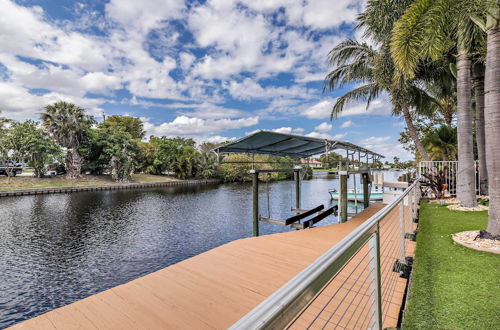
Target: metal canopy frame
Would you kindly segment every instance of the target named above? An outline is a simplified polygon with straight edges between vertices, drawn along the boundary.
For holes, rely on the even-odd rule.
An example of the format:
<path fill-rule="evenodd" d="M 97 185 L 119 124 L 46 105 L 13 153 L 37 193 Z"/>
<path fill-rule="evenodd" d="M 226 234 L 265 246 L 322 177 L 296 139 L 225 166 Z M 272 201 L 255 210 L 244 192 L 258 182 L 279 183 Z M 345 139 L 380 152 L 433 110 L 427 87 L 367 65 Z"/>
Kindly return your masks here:
<path fill-rule="evenodd" d="M 220 163 L 220 153 L 233 153 L 260 154 L 289 157 L 294 159 L 305 158 L 320 154 L 326 154 L 337 149 L 346 150 L 346 169 L 340 172 L 340 188 L 342 197 L 339 201 L 341 222 L 347 221 L 347 179 L 349 173 L 364 175 L 368 173 L 369 161 L 373 164 L 384 156 L 362 147 L 349 142 L 325 139 L 261 130 L 228 144 L 213 149 Z M 296 208 L 291 210 L 299 213 L 312 211 L 300 209 L 300 167 L 294 167 L 293 169 L 267 170 L 252 169 L 253 203 L 253 236 L 259 236 L 259 220 L 277 224 L 286 224 L 286 221 L 273 219 L 269 217 L 264 218 L 259 215 L 259 173 L 283 172 L 290 171 L 294 172 L 296 191 Z M 333 207 L 312 219 L 306 224 L 293 223 L 288 225 L 298 229 L 310 227 L 316 222 L 335 212 Z M 368 185 L 368 180 L 363 179 L 364 204 L 366 208 L 369 202 Z M 367 168 L 360 168 L 349 171 L 350 162 L 362 164 L 362 157 Z M 242 164 L 246 162 L 232 162 L 227 163 Z M 342 160 L 339 165 L 342 167 Z M 254 164 L 256 162 L 247 162 Z"/>
<path fill-rule="evenodd" d="M 212 149 L 218 155 L 222 153 L 234 153 L 263 154 L 279 156 L 287 156 L 293 158 L 308 158 L 312 156 L 326 153 L 340 149 L 346 151 L 347 157 L 354 161 L 354 154 L 358 154 L 357 160 L 361 162 L 361 158 L 365 158 L 367 164 L 372 159 L 372 163 L 384 157 L 384 156 L 362 147 L 349 142 L 317 138 L 290 134 L 279 133 L 271 131 L 261 130 L 228 144 Z"/>

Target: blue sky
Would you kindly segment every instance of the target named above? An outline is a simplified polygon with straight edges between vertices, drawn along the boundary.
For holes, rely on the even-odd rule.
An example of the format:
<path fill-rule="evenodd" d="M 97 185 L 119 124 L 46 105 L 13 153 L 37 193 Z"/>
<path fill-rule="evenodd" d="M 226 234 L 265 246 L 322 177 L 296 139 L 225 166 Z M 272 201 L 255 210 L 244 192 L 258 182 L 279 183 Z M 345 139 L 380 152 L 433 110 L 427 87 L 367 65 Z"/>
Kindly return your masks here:
<path fill-rule="evenodd" d="M 390 116 L 391 108 L 386 96 L 376 100 L 368 110 L 364 104 L 350 104 L 338 119 L 330 122 L 330 109 L 336 98 L 348 89 L 323 94 L 323 80 L 329 69 L 325 60 L 329 50 L 345 38 L 361 39 L 361 33 L 353 30 L 356 16 L 363 8 L 365 0 L 233 0 L 184 1 L 180 0 L 113 0 L 109 1 L 27 0 L 0 0 L 0 116 L 16 119 L 38 118 L 38 114 L 45 105 L 60 100 L 71 101 L 85 108 L 100 121 L 102 114 L 125 114 L 143 118 L 148 134 L 191 137 L 199 141 L 222 141 L 243 136 L 258 129 L 276 130 L 282 132 L 345 140 L 362 145 L 387 156 L 408 159 L 412 157 L 396 142 L 404 125 L 400 119 Z"/>

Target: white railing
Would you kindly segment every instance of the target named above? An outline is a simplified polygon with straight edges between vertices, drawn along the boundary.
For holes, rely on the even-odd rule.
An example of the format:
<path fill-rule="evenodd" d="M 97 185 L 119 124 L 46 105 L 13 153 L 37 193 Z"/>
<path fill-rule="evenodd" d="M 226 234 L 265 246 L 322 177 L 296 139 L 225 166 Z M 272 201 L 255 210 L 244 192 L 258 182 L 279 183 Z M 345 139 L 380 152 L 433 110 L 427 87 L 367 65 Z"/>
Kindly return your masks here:
<path fill-rule="evenodd" d="M 446 193 L 452 196 L 456 196 L 456 191 L 457 183 L 456 176 L 458 172 L 458 161 L 421 161 L 418 165 L 418 171 L 417 176 L 420 177 L 422 182 L 428 182 L 427 175 L 442 175 L 444 179 L 444 183 L 447 184 L 447 189 Z M 476 195 L 482 195 L 480 184 L 481 179 L 477 160 L 475 163 L 475 179 Z"/>
<path fill-rule="evenodd" d="M 411 265 L 407 257 L 408 239 L 413 238 L 414 220 L 418 217 L 417 206 L 420 196 L 420 184 L 417 180 L 396 199 L 358 227 L 246 315 L 231 327 L 231 329 L 266 329 L 336 327 L 351 329 L 381 329 L 389 325 L 394 326 L 394 297 L 401 294 L 400 276 L 407 276 Z"/>

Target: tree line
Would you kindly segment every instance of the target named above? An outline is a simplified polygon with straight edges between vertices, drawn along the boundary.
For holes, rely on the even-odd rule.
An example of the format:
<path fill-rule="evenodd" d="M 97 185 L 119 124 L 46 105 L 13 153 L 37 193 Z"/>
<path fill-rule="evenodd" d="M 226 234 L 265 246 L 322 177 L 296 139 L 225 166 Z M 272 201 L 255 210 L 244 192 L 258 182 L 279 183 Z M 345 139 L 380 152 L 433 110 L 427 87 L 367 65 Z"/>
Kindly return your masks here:
<path fill-rule="evenodd" d="M 67 179 L 78 179 L 85 173 L 96 175 L 109 174 L 115 180 L 121 182 L 130 182 L 132 173 L 143 173 L 155 175 L 170 174 L 182 179 L 193 178 L 218 178 L 228 182 L 244 182 L 252 179 L 249 171 L 252 167 L 251 163 L 255 161 L 260 169 L 280 169 L 289 168 L 300 163 L 292 158 L 259 155 L 253 156 L 240 154 L 224 155 L 225 164 L 219 165 L 217 156 L 212 150 L 221 144 L 205 142 L 198 146 L 192 138 L 173 137 L 175 138 L 151 136 L 145 141 L 146 132 L 139 117 L 115 115 L 105 117 L 103 121 L 99 123 L 82 108 L 72 103 L 61 101 L 46 106 L 40 114 L 40 122 L 29 120 L 21 122 L 0 118 L 0 157 L 3 161 L 27 162 L 34 170 L 34 175 L 39 178 L 43 177 L 50 166 L 56 163 L 64 163 Z M 280 180 L 290 178 L 290 173 L 272 173 L 263 180 Z"/>
<path fill-rule="evenodd" d="M 347 39 L 329 51 L 328 61 L 334 68 L 325 78 L 325 90 L 335 90 L 351 84 L 356 87 L 338 98 L 332 109 L 332 119 L 344 110 L 350 101 L 366 101 L 368 106 L 371 101 L 382 94 L 387 94 L 391 102 L 393 115 L 403 117 L 407 127 L 401 138 L 401 142 L 411 142 L 419 159 L 458 159 L 457 188 L 457 197 L 464 207 L 475 207 L 477 203 L 475 192 L 475 155 L 478 159 L 482 191 L 489 191 L 490 205 L 488 228 L 484 235 L 500 239 L 500 31 L 500 0 L 369 0 L 363 13 L 359 14 L 357 28 L 369 42 Z"/>
<path fill-rule="evenodd" d="M 43 177 L 50 165 L 59 162 L 65 163 L 66 178 L 77 179 L 84 173 L 96 175 L 110 174 L 114 180 L 123 182 L 130 181 L 132 173 L 163 174 L 172 174 L 179 178 L 211 178 L 219 175 L 216 155 L 206 150 L 197 150 L 195 140 L 180 137 L 172 138 L 151 136 L 148 141 L 144 141 L 145 133 L 142 121 L 137 117 L 115 115 L 109 116 L 99 123 L 82 108 L 72 103 L 61 101 L 45 107 L 40 115 L 40 122 L 29 120 L 21 122 L 0 118 L 0 157 L 7 167 L 9 161 L 26 162 L 33 168 L 35 177 Z"/>

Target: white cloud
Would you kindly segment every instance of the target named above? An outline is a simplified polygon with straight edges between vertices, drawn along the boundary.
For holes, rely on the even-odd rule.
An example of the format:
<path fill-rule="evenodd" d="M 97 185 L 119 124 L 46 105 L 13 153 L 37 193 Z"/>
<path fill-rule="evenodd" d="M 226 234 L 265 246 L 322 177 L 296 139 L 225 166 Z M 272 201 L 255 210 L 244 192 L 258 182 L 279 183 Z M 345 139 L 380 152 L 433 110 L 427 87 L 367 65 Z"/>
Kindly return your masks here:
<path fill-rule="evenodd" d="M 391 115 L 392 111 L 391 105 L 386 97 L 384 96 L 372 101 L 367 109 L 366 103 L 362 102 L 358 102 L 346 105 L 345 109 L 336 116 L 339 118 L 360 115 L 382 115 L 384 116 Z M 328 99 L 319 102 L 307 108 L 303 113 L 305 117 L 313 119 L 325 119 L 330 117 L 333 106 L 335 104 L 335 100 Z"/>
<path fill-rule="evenodd" d="M 391 141 L 391 136 L 382 136 L 378 137 L 373 136 L 363 139 L 357 143 L 370 150 L 380 154 L 384 156 L 388 159 L 392 159 L 394 156 L 398 157 L 403 160 L 408 160 L 412 159 L 412 155 L 408 151 L 404 150 L 402 145 L 396 141 Z"/>
<path fill-rule="evenodd" d="M 333 126 L 330 124 L 326 122 L 324 122 L 314 128 L 315 131 L 322 132 L 327 132 L 331 130 Z"/>
<path fill-rule="evenodd" d="M 325 133 L 317 132 L 313 131 L 315 132 L 313 132 L 306 134 L 306 136 L 311 137 L 324 139 L 335 140 L 341 140 L 347 135 L 346 133 L 338 134 L 333 135 Z"/>
<path fill-rule="evenodd" d="M 337 0 L 333 2 L 330 0 L 316 0 L 314 1 L 309 1 L 304 8 L 304 14 L 303 18 L 305 24 L 317 29 L 322 29 L 336 27 L 345 22 L 350 23 L 354 21 L 360 10 L 360 4 L 363 1 L 343 0 Z"/>
<path fill-rule="evenodd" d="M 346 122 L 342 123 L 340 127 L 343 128 L 347 128 L 352 127 L 353 123 L 353 121 L 351 120 L 347 120 L 349 121 L 344 121 Z"/>
<path fill-rule="evenodd" d="M 325 119 L 330 117 L 333 104 L 334 103 L 330 100 L 323 100 L 313 105 L 307 109 L 306 109 L 304 113 L 303 113 L 305 117 L 313 119 Z"/>
<path fill-rule="evenodd" d="M 184 1 L 182 0 L 149 0 L 145 1 L 127 0 L 111 0 L 106 6 L 105 10 L 108 17 L 120 25 L 124 28 L 137 30 L 142 33 L 146 33 L 151 29 L 159 26 L 165 20 L 171 18 L 179 18 L 181 13 L 185 6 Z"/>
<path fill-rule="evenodd" d="M 225 130 L 236 129 L 257 125 L 259 121 L 259 117 L 254 117 L 235 119 L 204 119 L 192 117 L 188 117 L 183 115 L 177 117 L 171 122 L 165 122 L 158 126 L 153 125 L 149 122 L 144 122 L 144 127 L 148 134 L 148 135 L 152 134 L 160 136 L 170 136 L 201 135 L 212 134 Z"/>
<path fill-rule="evenodd" d="M 305 129 L 301 128 L 283 127 L 275 129 L 272 129 L 272 131 L 279 133 L 290 134 L 294 134 L 299 135 L 303 133 Z"/>
<path fill-rule="evenodd" d="M 305 88 L 299 86 L 281 87 L 275 87 L 271 86 L 267 87 L 262 87 L 259 83 L 254 80 L 249 78 L 246 78 L 239 82 L 233 80 L 226 85 L 229 92 L 233 98 L 241 100 L 253 100 L 268 99 L 291 98 L 297 98 L 299 97 L 303 99 L 311 97 L 312 93 L 309 94 Z"/>
<path fill-rule="evenodd" d="M 360 141 L 359 143 L 362 145 L 367 146 L 367 147 L 385 142 L 391 139 L 391 137 L 389 136 L 377 137 L 371 136 L 373 137 L 366 138 Z"/>

